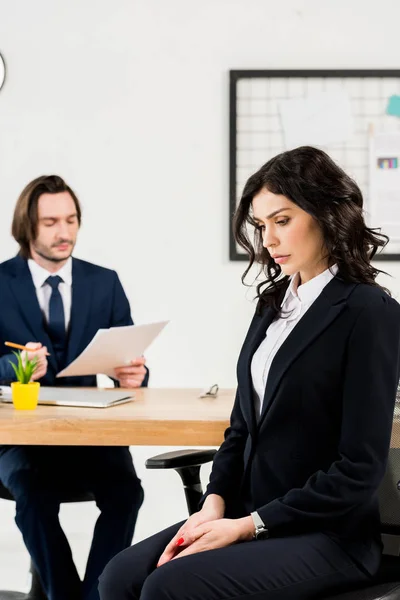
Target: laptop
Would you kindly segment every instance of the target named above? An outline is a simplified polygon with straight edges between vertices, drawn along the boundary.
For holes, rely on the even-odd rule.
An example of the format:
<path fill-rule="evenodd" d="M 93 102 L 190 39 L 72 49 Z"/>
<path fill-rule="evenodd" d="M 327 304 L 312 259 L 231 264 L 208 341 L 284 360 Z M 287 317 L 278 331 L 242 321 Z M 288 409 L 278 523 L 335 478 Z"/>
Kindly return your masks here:
<path fill-rule="evenodd" d="M 132 401 L 135 398 L 132 392 L 126 392 L 122 389 L 112 389 L 108 390 L 60 387 L 53 387 L 41 386 L 40 390 L 38 403 L 44 405 L 48 405 L 80 407 L 107 408 Z M 11 403 L 11 387 L 5 386 L 0 386 L 0 401 L 6 403 Z"/>

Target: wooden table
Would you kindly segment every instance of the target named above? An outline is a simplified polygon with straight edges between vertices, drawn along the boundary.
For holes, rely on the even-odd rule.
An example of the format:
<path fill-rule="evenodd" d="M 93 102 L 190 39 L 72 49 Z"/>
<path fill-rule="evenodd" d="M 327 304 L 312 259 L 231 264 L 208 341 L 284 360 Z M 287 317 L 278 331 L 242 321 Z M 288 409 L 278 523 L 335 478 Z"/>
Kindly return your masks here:
<path fill-rule="evenodd" d="M 199 399 L 200 390 L 194 389 L 134 389 L 135 401 L 104 409 L 48 406 L 40 405 L 33 411 L 16 411 L 11 404 L 0 403 L 0 444 L 33 445 L 98 445 L 111 446 L 124 445 L 219 446 L 223 439 L 223 433 L 228 424 L 230 414 L 234 399 L 235 390 L 220 390 L 217 398 L 207 398 Z"/>
<path fill-rule="evenodd" d="M 235 394 L 235 390 L 220 390 L 217 398 L 198 398 L 200 390 L 194 389 L 149 389 L 132 390 L 135 395 L 135 401 L 106 409 L 61 407 L 39 405 L 35 411 L 17 411 L 11 405 L 0 403 L 0 444 L 33 445 L 124 445 L 219 446 L 223 439 L 223 433 L 227 426 Z M 400 448 L 400 418 L 394 418 L 391 444 L 391 448 Z"/>

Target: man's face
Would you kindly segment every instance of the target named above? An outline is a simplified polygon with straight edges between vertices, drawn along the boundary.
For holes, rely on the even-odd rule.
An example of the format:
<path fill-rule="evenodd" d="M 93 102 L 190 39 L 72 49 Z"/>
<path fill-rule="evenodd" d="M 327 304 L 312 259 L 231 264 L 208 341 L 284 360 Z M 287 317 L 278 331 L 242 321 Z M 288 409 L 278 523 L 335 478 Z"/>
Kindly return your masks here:
<path fill-rule="evenodd" d="M 71 255 L 76 242 L 77 235 L 79 227 L 78 217 L 74 201 L 69 192 L 62 192 L 54 194 L 44 193 L 38 198 L 38 222 L 36 239 L 32 242 L 30 246 L 32 258 L 40 263 L 40 258 L 55 263 L 61 263 L 66 261 Z"/>

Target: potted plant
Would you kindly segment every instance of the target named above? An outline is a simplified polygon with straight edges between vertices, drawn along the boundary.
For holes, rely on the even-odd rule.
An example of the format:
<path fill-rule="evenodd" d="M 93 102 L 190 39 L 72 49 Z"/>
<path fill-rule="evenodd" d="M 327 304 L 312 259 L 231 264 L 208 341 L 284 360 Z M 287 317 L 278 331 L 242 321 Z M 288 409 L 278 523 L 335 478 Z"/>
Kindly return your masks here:
<path fill-rule="evenodd" d="M 11 361 L 10 362 L 14 370 L 17 380 L 17 381 L 11 383 L 12 395 L 12 400 L 15 408 L 21 410 L 32 410 L 36 408 L 38 401 L 40 387 L 40 383 L 31 381 L 31 379 L 37 367 L 37 357 L 35 357 L 31 360 L 26 357 L 22 358 L 21 352 L 12 352 L 17 358 L 17 364 Z"/>

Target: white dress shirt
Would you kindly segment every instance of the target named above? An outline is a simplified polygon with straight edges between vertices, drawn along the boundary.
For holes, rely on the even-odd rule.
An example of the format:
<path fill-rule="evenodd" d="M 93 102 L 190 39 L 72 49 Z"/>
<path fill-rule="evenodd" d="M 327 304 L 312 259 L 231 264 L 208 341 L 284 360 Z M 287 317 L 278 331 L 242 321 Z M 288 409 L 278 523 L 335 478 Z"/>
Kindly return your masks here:
<path fill-rule="evenodd" d="M 48 277 L 58 275 L 64 280 L 60 283 L 58 288 L 63 302 L 65 321 L 65 327 L 67 332 L 69 326 L 72 300 L 72 258 L 70 257 L 64 266 L 55 273 L 51 273 L 39 265 L 32 259 L 28 259 L 28 264 L 36 291 L 38 302 L 47 323 L 49 319 L 49 303 L 52 289 L 46 281 Z"/>
<path fill-rule="evenodd" d="M 251 371 L 254 393 L 254 400 L 257 417 L 261 414 L 264 395 L 268 376 L 272 362 L 280 347 L 303 316 L 325 287 L 337 273 L 339 267 L 335 265 L 298 287 L 299 277 L 299 272 L 292 276 L 281 305 L 281 311 L 267 329 L 265 338 L 253 355 L 251 366 Z"/>

